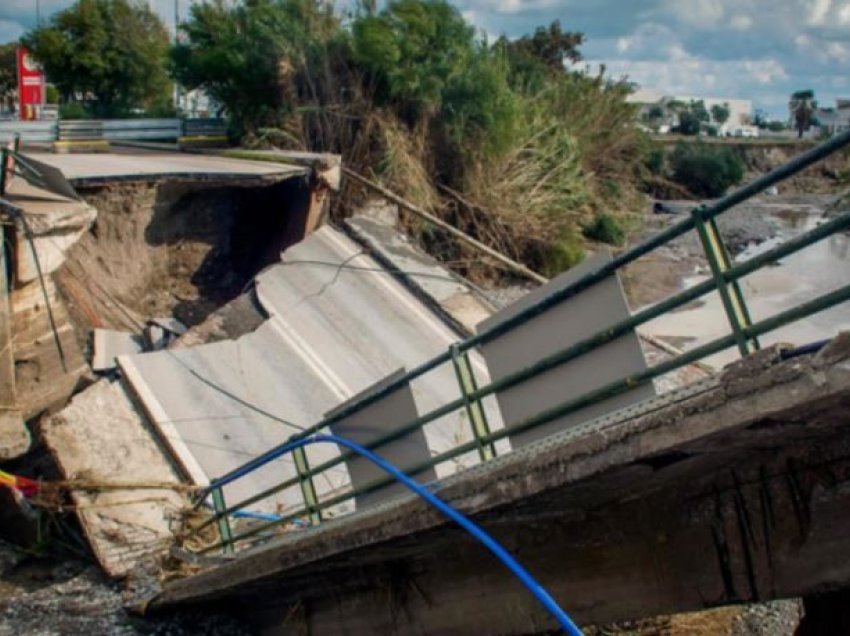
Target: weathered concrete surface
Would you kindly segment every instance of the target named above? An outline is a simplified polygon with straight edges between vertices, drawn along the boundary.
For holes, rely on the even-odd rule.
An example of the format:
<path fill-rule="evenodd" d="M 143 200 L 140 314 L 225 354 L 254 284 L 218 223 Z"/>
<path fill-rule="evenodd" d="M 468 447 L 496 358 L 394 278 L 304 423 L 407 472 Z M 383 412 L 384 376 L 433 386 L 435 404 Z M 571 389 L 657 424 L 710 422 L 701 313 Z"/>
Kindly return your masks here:
<path fill-rule="evenodd" d="M 449 270 L 406 238 L 386 217 L 381 218 L 380 213 L 387 208 L 380 206 L 370 206 L 377 209 L 375 214 L 359 215 L 345 220 L 346 227 L 356 240 L 367 248 L 373 257 L 387 269 L 388 273 L 397 277 L 419 298 L 444 315 L 453 326 L 457 326 L 461 335 L 471 335 L 478 324 L 488 319 L 496 309 L 480 295 L 475 294 L 468 284 L 458 277 L 452 277 Z"/>
<path fill-rule="evenodd" d="M 31 436 L 22 418 L 20 410 L 4 410 L 0 407 L 0 462 L 21 456 L 29 450 L 31 443 Z"/>
<path fill-rule="evenodd" d="M 41 424 L 41 435 L 66 480 L 82 482 L 79 488 L 71 491 L 81 525 L 99 562 L 107 574 L 114 577 L 126 575 L 140 562 L 166 555 L 172 539 L 172 527 L 177 523 L 180 512 L 189 506 L 176 471 L 168 462 L 156 438 L 120 384 L 102 380 L 76 396 L 64 410 Z"/>
<path fill-rule="evenodd" d="M 581 624 L 684 611 L 735 602 L 804 595 L 847 586 L 850 579 L 850 336 L 845 333 L 818 354 L 776 363 L 777 349 L 767 350 L 699 384 L 545 439 L 445 480 L 439 495 L 473 516 L 522 561 Z M 291 633 L 404 634 L 537 633 L 554 628 L 554 623 L 492 556 L 419 500 L 411 496 L 324 524 L 320 528 L 288 535 L 244 555 L 236 561 L 168 585 L 152 603 L 156 609 L 195 602 L 248 608 Z"/>
<path fill-rule="evenodd" d="M 64 301 L 58 293 L 50 275 L 44 280 L 65 359 L 63 366 L 49 321 L 40 284 L 34 281 L 13 290 L 10 296 L 12 315 L 12 338 L 15 367 L 17 403 L 25 419 L 29 419 L 45 411 L 50 411 L 65 404 L 80 380 L 90 370 L 78 345 Z"/>
<path fill-rule="evenodd" d="M 97 216 L 96 210 L 83 201 L 66 198 L 32 186 L 20 178 L 16 178 L 10 186 L 0 207 L 0 211 L 15 221 L 14 230 L 11 237 L 14 248 L 14 279 L 18 285 L 38 279 L 38 272 L 30 243 L 20 215 L 24 215 L 32 233 L 32 242 L 37 254 L 42 274 L 46 275 L 58 269 L 64 261 L 66 251 L 72 247 L 89 228 Z"/>
<path fill-rule="evenodd" d="M 135 151 L 131 153 L 108 153 L 59 155 L 48 153 L 31 153 L 31 157 L 61 170 L 72 184 L 104 182 L 115 182 L 123 180 L 156 180 L 163 179 L 202 180 L 269 179 L 277 180 L 307 173 L 305 167 L 239 159 L 170 152 L 145 152 Z"/>

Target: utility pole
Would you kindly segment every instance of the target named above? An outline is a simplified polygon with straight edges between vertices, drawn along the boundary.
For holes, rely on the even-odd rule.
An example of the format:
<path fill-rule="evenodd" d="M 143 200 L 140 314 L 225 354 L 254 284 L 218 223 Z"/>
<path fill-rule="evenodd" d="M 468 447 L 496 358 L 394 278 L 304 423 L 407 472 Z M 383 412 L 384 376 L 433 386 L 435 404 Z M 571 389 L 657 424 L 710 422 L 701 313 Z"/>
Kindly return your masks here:
<path fill-rule="evenodd" d="M 174 45 L 176 46 L 178 42 L 179 14 L 179 0 L 174 0 Z M 178 115 L 180 115 L 180 87 L 175 79 L 174 86 L 174 108 Z"/>
<path fill-rule="evenodd" d="M 36 0 L 36 22 L 37 28 L 40 28 L 40 0 Z"/>

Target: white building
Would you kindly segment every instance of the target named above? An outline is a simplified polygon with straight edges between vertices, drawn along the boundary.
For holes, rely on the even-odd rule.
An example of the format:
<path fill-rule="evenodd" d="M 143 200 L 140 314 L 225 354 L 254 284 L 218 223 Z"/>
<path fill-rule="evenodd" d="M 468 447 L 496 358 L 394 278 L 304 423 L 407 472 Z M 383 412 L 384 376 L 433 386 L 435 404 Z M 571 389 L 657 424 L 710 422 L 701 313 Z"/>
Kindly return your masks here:
<path fill-rule="evenodd" d="M 828 109 L 820 108 L 816 110 L 815 116 L 821 129 L 832 135 L 842 132 L 846 130 L 850 129 L 850 99 L 836 99 L 836 107 Z"/>
<path fill-rule="evenodd" d="M 749 132 L 752 127 L 752 116 L 753 108 L 751 100 L 731 98 L 694 96 L 695 95 L 665 95 L 655 89 L 639 88 L 625 99 L 628 103 L 639 104 L 641 108 L 641 115 L 649 113 L 654 107 L 660 107 L 665 113 L 665 119 L 660 123 L 661 127 L 678 124 L 677 118 L 666 109 L 671 102 L 681 102 L 688 105 L 693 101 L 702 101 L 710 115 L 713 106 L 722 106 L 729 109 L 729 116 L 726 122 L 718 126 L 718 132 L 722 135 L 736 135 L 741 136 L 743 131 Z M 716 123 L 712 117 L 712 122 Z"/>

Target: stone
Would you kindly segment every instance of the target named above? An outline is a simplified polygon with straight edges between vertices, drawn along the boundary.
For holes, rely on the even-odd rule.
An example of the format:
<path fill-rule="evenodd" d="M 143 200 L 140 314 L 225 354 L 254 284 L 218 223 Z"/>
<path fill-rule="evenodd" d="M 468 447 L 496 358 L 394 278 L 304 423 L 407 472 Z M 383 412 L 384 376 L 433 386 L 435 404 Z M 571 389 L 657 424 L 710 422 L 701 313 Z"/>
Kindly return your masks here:
<path fill-rule="evenodd" d="M 31 443 L 31 435 L 23 420 L 19 411 L 12 410 L 0 412 L 0 461 L 3 461 L 16 458 L 24 454 L 29 450 Z"/>

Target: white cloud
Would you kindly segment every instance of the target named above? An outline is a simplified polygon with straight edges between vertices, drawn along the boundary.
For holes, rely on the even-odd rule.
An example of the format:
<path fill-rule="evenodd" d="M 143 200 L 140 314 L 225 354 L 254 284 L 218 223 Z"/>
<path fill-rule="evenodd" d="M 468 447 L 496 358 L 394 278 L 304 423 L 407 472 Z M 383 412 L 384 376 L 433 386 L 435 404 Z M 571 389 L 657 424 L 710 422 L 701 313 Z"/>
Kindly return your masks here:
<path fill-rule="evenodd" d="M 830 42 L 826 47 L 826 55 L 838 62 L 843 63 L 850 61 L 850 50 L 847 45 L 839 42 Z"/>
<path fill-rule="evenodd" d="M 831 0 L 808 0 L 807 5 L 808 13 L 806 17 L 807 24 L 811 26 L 820 26 L 824 25 L 832 3 Z"/>
<path fill-rule="evenodd" d="M 723 0 L 667 0 L 666 10 L 680 22 L 686 25 L 698 28 L 709 28 L 717 25 L 724 18 L 726 11 Z"/>
<path fill-rule="evenodd" d="M 746 15 L 735 15 L 730 19 L 729 26 L 733 29 L 737 31 L 746 31 L 750 29 L 753 24 L 753 20 L 750 16 Z"/>

